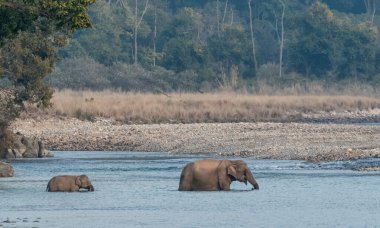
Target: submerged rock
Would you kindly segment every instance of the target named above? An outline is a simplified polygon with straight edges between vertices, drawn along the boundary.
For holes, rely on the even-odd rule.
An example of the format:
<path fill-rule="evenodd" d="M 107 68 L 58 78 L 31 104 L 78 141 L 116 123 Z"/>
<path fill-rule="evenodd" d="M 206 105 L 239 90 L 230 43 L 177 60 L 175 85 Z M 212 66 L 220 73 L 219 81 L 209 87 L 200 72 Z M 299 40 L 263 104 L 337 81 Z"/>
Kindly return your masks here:
<path fill-rule="evenodd" d="M 355 171 L 367 172 L 374 171 L 380 171 L 380 166 L 370 166 L 368 167 L 362 167 L 352 169 Z"/>
<path fill-rule="evenodd" d="M 12 165 L 11 167 L 8 163 L 2 162 L 0 162 L 0 177 L 12 177 L 14 175 L 14 171 L 12 167 Z"/>
<path fill-rule="evenodd" d="M 27 137 L 19 133 L 14 134 L 13 132 L 12 135 L 8 136 L 7 143 L 8 147 L 5 152 L 1 153 L 0 154 L 1 155 L 0 158 L 10 159 L 23 158 L 33 158 L 50 157 L 54 156 L 45 148 L 44 144 L 35 137 Z"/>

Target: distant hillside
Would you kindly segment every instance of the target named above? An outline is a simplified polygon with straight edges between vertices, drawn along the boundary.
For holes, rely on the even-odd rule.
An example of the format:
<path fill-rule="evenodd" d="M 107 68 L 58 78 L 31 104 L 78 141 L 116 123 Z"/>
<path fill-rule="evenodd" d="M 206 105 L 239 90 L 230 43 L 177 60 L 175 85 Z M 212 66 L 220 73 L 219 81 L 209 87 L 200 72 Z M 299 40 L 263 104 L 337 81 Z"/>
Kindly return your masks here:
<path fill-rule="evenodd" d="M 369 84 L 375 88 L 380 86 L 380 56 L 379 33 L 380 17 L 376 15 L 380 6 L 375 0 L 360 1 L 348 0 L 303 1 L 299 0 L 259 0 L 237 1 L 220 0 L 214 1 L 186 0 L 140 0 L 98 0 L 91 8 L 90 14 L 94 28 L 77 32 L 68 46 L 58 52 L 61 60 L 47 80 L 50 85 L 60 88 L 85 89 L 97 89 L 119 88 L 126 91 L 168 92 L 173 91 L 210 91 L 221 88 L 261 91 L 265 88 L 306 87 L 310 88 L 314 85 L 323 90 L 328 90 L 334 84 L 336 89 L 359 84 Z"/>

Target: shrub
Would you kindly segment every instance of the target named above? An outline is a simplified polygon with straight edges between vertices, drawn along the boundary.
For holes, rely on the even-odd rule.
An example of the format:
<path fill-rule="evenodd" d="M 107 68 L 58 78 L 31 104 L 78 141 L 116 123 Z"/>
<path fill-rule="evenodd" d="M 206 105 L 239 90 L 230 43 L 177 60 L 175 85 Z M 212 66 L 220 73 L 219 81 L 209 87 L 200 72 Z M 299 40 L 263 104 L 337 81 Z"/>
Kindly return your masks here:
<path fill-rule="evenodd" d="M 170 82 L 175 74 L 171 71 L 166 70 L 163 68 L 157 67 L 150 71 L 145 69 L 139 65 L 132 65 L 121 63 L 115 63 L 110 70 L 111 74 L 109 80 L 111 83 L 113 88 L 117 88 L 126 91 L 155 92 L 153 93 L 166 92 L 173 90 L 173 88 Z"/>
<path fill-rule="evenodd" d="M 55 69 L 46 79 L 46 81 L 50 86 L 61 89 L 66 88 L 70 88 L 75 90 L 84 89 L 101 90 L 105 89 L 110 88 L 111 84 L 107 78 L 109 74 L 109 70 L 106 66 L 101 64 L 90 58 L 86 57 L 81 57 L 79 58 L 75 58 L 65 59 L 60 62 L 56 65 Z"/>

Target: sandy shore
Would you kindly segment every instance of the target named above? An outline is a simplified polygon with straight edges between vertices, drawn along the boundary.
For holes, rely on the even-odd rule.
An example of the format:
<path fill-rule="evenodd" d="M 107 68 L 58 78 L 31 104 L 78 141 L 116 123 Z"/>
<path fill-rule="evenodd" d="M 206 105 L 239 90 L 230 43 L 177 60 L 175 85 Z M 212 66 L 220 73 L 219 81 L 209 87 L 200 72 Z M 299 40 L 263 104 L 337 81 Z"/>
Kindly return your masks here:
<path fill-rule="evenodd" d="M 50 117 L 41 119 L 25 119 L 16 121 L 11 127 L 15 132 L 19 131 L 27 136 L 40 138 L 50 150 L 55 151 L 68 150 L 73 151 L 78 150 L 91 151 L 134 151 L 167 152 L 174 154 L 185 153 L 214 153 L 219 155 L 246 156 L 262 159 L 292 159 L 314 161 L 346 160 L 370 157 L 380 157 L 380 125 L 330 124 L 280 123 L 213 123 L 191 124 L 163 124 L 141 125 L 125 125 L 109 119 L 99 119 L 94 122 L 84 121 L 72 118 L 56 118 Z"/>

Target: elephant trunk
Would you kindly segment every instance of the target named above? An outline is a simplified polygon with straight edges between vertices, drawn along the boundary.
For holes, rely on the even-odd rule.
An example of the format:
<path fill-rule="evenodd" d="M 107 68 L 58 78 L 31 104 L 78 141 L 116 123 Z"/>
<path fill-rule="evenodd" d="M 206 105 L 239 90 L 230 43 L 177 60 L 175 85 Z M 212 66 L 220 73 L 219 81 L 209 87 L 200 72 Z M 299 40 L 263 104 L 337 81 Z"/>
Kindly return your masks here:
<path fill-rule="evenodd" d="M 248 170 L 247 175 L 247 179 L 252 186 L 255 188 L 253 189 L 259 190 L 259 186 L 254 177 L 253 178 L 253 174 Z"/>

